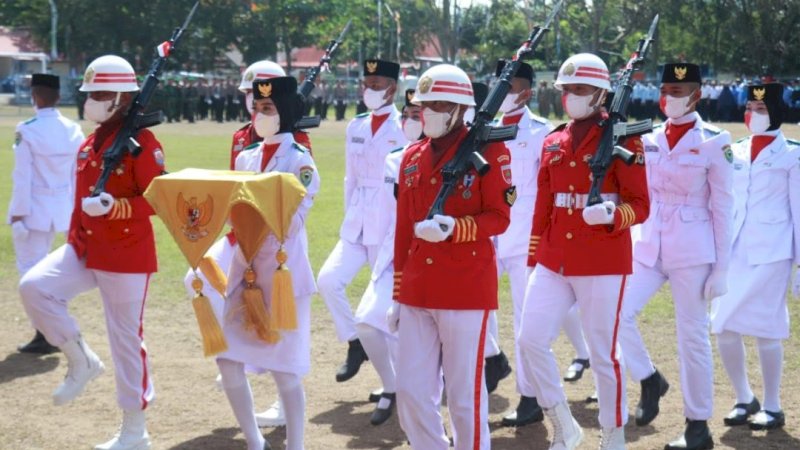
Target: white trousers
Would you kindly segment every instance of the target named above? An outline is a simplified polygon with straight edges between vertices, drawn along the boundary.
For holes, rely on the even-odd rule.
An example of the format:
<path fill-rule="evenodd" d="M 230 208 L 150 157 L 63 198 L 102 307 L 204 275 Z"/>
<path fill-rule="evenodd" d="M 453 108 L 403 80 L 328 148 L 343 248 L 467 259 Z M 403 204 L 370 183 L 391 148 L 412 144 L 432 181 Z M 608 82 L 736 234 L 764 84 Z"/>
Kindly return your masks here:
<path fill-rule="evenodd" d="M 449 450 L 449 441 L 445 433 L 440 412 L 443 373 L 454 442 L 455 450 L 486 450 L 490 448 L 490 440 L 488 422 L 488 396 L 483 376 L 484 346 L 489 310 L 443 310 L 418 308 L 403 305 L 400 310 L 400 320 L 397 362 L 397 391 L 398 413 L 401 426 L 415 450 Z"/>
<path fill-rule="evenodd" d="M 354 315 L 347 296 L 346 287 L 358 273 L 365 264 L 369 264 L 370 270 L 374 265 L 378 252 L 378 245 L 364 245 L 360 243 L 353 243 L 340 239 L 323 265 L 320 269 L 317 282 L 319 291 L 332 316 L 338 339 L 343 343 L 357 338 Z"/>
<path fill-rule="evenodd" d="M 23 240 L 13 240 L 14 249 L 16 257 L 16 263 L 19 274 L 23 275 L 40 261 L 46 257 L 49 252 L 55 237 L 56 231 L 47 231 L 29 230 L 27 238 Z"/>
<path fill-rule="evenodd" d="M 81 334 L 76 320 L 68 313 L 68 304 L 76 295 L 98 287 L 102 298 L 111 353 L 114 364 L 118 404 L 123 409 L 145 409 L 155 396 L 148 368 L 147 352 L 143 337 L 143 315 L 150 274 L 140 273 L 117 273 L 85 268 L 85 261 L 79 260 L 71 245 L 65 244 L 49 255 L 25 274 L 20 283 L 20 291 L 25 309 L 35 328 L 41 331 L 50 343 L 59 347 L 69 340 L 74 339 Z"/>
<path fill-rule="evenodd" d="M 539 404 L 545 409 L 567 401 L 561 381 L 561 375 L 551 348 L 553 342 L 557 337 L 566 316 L 576 302 L 580 309 L 581 324 L 588 343 L 595 384 L 597 388 L 599 407 L 599 424 L 605 428 L 622 426 L 628 421 L 627 400 L 624 375 L 625 369 L 617 340 L 623 290 L 627 276 L 621 275 L 587 276 L 563 276 L 539 264 L 535 268 L 529 280 L 518 340 L 525 368 L 531 375 L 531 379 Z"/>
<path fill-rule="evenodd" d="M 205 254 L 215 261 L 225 275 L 228 273 L 233 258 L 235 246 L 230 245 L 227 237 L 223 237 L 213 244 Z M 198 277 L 203 281 L 203 288 L 202 292 L 209 300 L 213 310 L 220 324 L 223 324 L 224 303 L 225 301 L 223 295 L 216 291 L 211 285 L 200 269 L 196 271 Z M 194 296 L 195 292 L 191 285 L 195 277 L 195 271 L 189 269 L 184 279 L 184 283 L 187 291 L 190 297 Z"/>
<path fill-rule="evenodd" d="M 669 281 L 675 311 L 680 379 L 684 405 L 684 416 L 691 420 L 707 420 L 711 418 L 713 406 L 713 363 L 709 331 L 709 304 L 703 297 L 704 286 L 711 270 L 711 265 L 707 264 L 669 270 L 662 270 L 660 258 L 653 268 L 634 261 L 634 270 L 625 292 L 622 327 L 620 337 L 631 378 L 635 381 L 641 381 L 654 373 L 655 368 L 645 346 L 637 325 L 636 318 L 665 282 Z"/>

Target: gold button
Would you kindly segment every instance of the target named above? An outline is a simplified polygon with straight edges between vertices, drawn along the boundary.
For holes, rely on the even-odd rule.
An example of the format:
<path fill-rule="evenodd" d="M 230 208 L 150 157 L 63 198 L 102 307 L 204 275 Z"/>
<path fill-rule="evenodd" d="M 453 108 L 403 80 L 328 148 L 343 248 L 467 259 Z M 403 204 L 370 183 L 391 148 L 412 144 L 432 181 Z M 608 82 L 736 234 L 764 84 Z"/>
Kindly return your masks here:
<path fill-rule="evenodd" d="M 96 167 L 97 166 L 97 162 L 95 161 L 91 161 L 90 165 L 93 167 Z"/>
<path fill-rule="evenodd" d="M 129 228 L 125 228 L 123 231 L 123 233 L 129 233 Z"/>
<path fill-rule="evenodd" d="M 89 188 L 89 192 L 94 192 L 95 188 L 94 186 L 90 186 Z"/>
<path fill-rule="evenodd" d="M 472 251 L 472 256 L 476 256 L 477 252 L 476 254 L 476 251 Z"/>
<path fill-rule="evenodd" d="M 572 215 L 574 211 L 573 210 L 571 207 L 569 210 L 568 208 L 568 215 Z"/>
<path fill-rule="evenodd" d="M 93 234 L 92 230 L 88 230 L 86 231 L 87 235 L 91 235 Z"/>
<path fill-rule="evenodd" d="M 571 161 L 569 165 L 571 166 L 569 167 L 576 167 L 576 165 L 577 165 L 575 161 Z"/>
<path fill-rule="evenodd" d="M 430 180 L 430 183 L 433 185 L 437 183 L 437 179 L 434 177 L 433 176 Z"/>
<path fill-rule="evenodd" d="M 571 232 L 567 232 L 566 235 L 566 237 L 568 240 L 573 238 L 573 234 Z"/>
<path fill-rule="evenodd" d="M 433 259 L 431 258 L 427 258 L 426 261 L 427 264 L 430 265 L 433 263 Z"/>
<path fill-rule="evenodd" d="M 570 190 L 568 191 L 574 191 L 575 189 L 575 188 L 573 185 L 569 185 L 568 189 Z"/>

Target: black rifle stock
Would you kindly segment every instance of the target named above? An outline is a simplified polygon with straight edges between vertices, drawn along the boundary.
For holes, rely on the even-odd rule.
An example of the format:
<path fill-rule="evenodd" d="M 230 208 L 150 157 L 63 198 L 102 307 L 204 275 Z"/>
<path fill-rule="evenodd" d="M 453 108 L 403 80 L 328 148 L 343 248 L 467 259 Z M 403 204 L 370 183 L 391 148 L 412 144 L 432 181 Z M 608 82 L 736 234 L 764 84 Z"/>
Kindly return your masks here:
<path fill-rule="evenodd" d="M 618 158 L 628 165 L 633 164 L 636 155 L 620 145 L 624 138 L 641 135 L 652 131 L 652 123 L 650 119 L 632 123 L 627 123 L 627 112 L 632 91 L 632 74 L 641 69 L 654 38 L 659 18 L 657 13 L 649 29 L 647 36 L 639 41 L 637 51 L 633 54 L 619 78 L 607 118 L 601 124 L 604 128 L 599 147 L 589 163 L 592 176 L 592 181 L 587 202 L 589 206 L 603 203 L 601 191 L 606 174 L 614 159 Z"/>
<path fill-rule="evenodd" d="M 320 59 L 318 66 L 309 69 L 303 81 L 298 88 L 298 93 L 305 104 L 310 94 L 313 90 L 315 86 L 316 80 L 323 68 L 329 64 L 333 55 L 342 42 L 352 23 L 352 19 L 347 22 L 337 39 L 330 41 L 323 55 Z M 318 116 L 306 116 L 298 120 L 295 125 L 295 129 L 301 129 L 314 128 L 319 126 L 322 119 Z"/>
<path fill-rule="evenodd" d="M 517 133 L 517 125 L 494 127 L 490 125 L 511 88 L 511 81 L 519 68 L 523 59 L 530 56 L 538 46 L 561 7 L 562 1 L 558 1 L 543 25 L 534 28 L 527 39 L 517 51 L 513 59 L 505 65 L 496 83 L 479 109 L 465 139 L 461 142 L 454 157 L 444 165 L 441 171 L 443 180 L 442 185 L 427 215 L 428 220 L 438 214 L 443 214 L 445 201 L 452 193 L 459 180 L 473 167 L 480 176 L 485 175 L 491 167 L 482 155 L 486 144 L 514 139 Z M 441 225 L 442 230 L 446 231 L 447 226 Z"/>
<path fill-rule="evenodd" d="M 111 174 L 118 166 L 124 157 L 128 153 L 135 157 L 141 152 L 141 148 L 135 137 L 141 129 L 158 124 L 163 120 L 161 111 L 145 114 L 144 112 L 151 99 L 159 82 L 158 78 L 169 55 L 175 48 L 182 35 L 192 18 L 199 4 L 198 0 L 192 8 L 182 26 L 175 29 L 169 40 L 160 45 L 164 46 L 164 56 L 160 56 L 158 51 L 144 82 L 139 92 L 131 104 L 127 112 L 121 128 L 110 147 L 103 154 L 103 170 L 95 185 L 92 196 L 96 196 L 105 191 L 105 186 Z"/>

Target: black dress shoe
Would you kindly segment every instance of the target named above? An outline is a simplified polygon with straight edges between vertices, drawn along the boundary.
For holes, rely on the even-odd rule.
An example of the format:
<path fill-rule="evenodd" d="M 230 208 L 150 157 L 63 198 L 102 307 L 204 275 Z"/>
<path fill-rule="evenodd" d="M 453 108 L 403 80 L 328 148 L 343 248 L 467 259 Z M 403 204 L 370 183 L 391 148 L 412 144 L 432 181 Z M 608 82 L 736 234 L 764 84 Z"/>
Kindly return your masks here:
<path fill-rule="evenodd" d="M 595 390 L 591 395 L 586 397 L 585 399 L 585 403 L 589 404 L 594 403 L 598 403 L 599 401 L 597 391 Z"/>
<path fill-rule="evenodd" d="M 358 338 L 348 342 L 348 350 L 345 363 L 339 368 L 336 374 L 336 382 L 344 382 L 354 377 L 358 372 L 362 363 L 369 359 Z"/>
<path fill-rule="evenodd" d="M 728 426 L 738 426 L 747 424 L 749 420 L 750 416 L 759 412 L 760 410 L 760 404 L 756 397 L 749 403 L 737 403 L 730 412 L 724 419 L 724 424 Z M 744 413 L 740 413 L 740 411 L 744 411 Z"/>
<path fill-rule="evenodd" d="M 785 416 L 782 411 L 774 412 L 765 410 L 761 410 L 753 417 L 749 424 L 749 428 L 752 430 L 770 430 L 780 428 L 785 425 Z"/>
<path fill-rule="evenodd" d="M 654 420 L 659 413 L 659 404 L 660 398 L 666 394 L 669 388 L 669 384 L 660 373 L 657 369 L 651 376 L 641 381 L 641 388 L 640 399 L 635 412 L 635 422 L 637 426 L 643 426 L 648 424 Z"/>
<path fill-rule="evenodd" d="M 503 417 L 501 424 L 502 426 L 511 427 L 518 427 L 542 421 L 544 417 L 542 408 L 539 406 L 536 397 L 531 397 L 521 396 L 520 401 L 515 411 Z"/>
<path fill-rule="evenodd" d="M 581 379 L 583 375 L 584 370 L 590 368 L 590 363 L 589 359 L 583 359 L 577 358 L 572 361 L 570 366 L 567 370 L 563 378 L 564 381 L 575 382 Z M 578 368 L 572 368 L 575 366 L 580 366 L 579 370 Z"/>
<path fill-rule="evenodd" d="M 377 405 L 370 419 L 370 423 L 375 426 L 381 425 L 388 420 L 391 416 L 395 405 L 396 395 L 395 393 L 383 393 L 380 398 L 387 398 L 390 402 L 388 408 L 381 408 Z"/>
<path fill-rule="evenodd" d="M 664 450 L 709 450 L 714 448 L 714 444 L 706 420 L 688 420 L 687 418 L 685 432 L 676 440 L 666 445 Z"/>
<path fill-rule="evenodd" d="M 368 401 L 371 403 L 377 403 L 380 399 L 383 392 L 383 388 L 380 388 L 373 391 L 369 394 Z"/>
<path fill-rule="evenodd" d="M 59 349 L 48 342 L 42 333 L 37 330 L 33 339 L 29 343 L 17 347 L 18 351 L 24 353 L 38 354 L 45 355 L 54 353 L 60 351 Z"/>
<path fill-rule="evenodd" d="M 497 387 L 500 381 L 510 375 L 512 371 L 507 358 L 505 354 L 502 351 L 497 355 L 485 358 L 485 380 L 488 393 L 492 393 Z"/>

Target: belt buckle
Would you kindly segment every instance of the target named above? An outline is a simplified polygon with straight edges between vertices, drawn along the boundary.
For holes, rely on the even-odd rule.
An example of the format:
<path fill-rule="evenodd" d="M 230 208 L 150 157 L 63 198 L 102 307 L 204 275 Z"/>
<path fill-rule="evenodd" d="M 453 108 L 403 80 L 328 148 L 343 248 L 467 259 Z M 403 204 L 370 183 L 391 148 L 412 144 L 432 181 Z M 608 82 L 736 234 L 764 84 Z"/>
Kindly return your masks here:
<path fill-rule="evenodd" d="M 568 197 L 569 199 L 568 203 L 570 209 L 577 209 L 577 202 L 578 198 L 575 192 L 570 192 Z"/>

